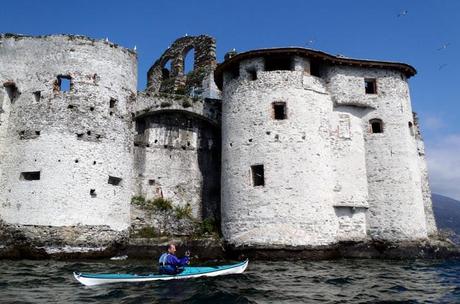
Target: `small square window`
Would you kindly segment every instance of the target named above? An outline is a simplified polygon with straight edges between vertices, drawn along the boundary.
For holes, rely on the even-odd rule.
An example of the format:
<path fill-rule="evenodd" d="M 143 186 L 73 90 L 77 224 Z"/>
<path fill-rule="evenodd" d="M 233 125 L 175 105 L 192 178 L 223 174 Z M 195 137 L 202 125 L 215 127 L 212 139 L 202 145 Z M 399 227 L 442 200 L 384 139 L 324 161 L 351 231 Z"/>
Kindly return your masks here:
<path fill-rule="evenodd" d="M 14 82 L 8 82 L 4 84 L 4 85 L 6 92 L 9 98 L 12 103 L 19 97 L 20 93 L 18 88 Z"/>
<path fill-rule="evenodd" d="M 378 119 L 374 119 L 370 120 L 371 129 L 371 133 L 383 133 L 383 124 L 382 120 Z"/>
<path fill-rule="evenodd" d="M 272 104 L 273 108 L 273 116 L 275 120 L 283 120 L 287 118 L 286 103 L 284 102 L 275 102 Z"/>
<path fill-rule="evenodd" d="M 248 78 L 251 81 L 257 80 L 257 71 L 254 69 L 252 68 L 247 70 Z"/>
<path fill-rule="evenodd" d="M 69 92 L 71 88 L 71 77 L 67 75 L 59 75 L 58 78 L 57 83 L 61 92 Z"/>
<path fill-rule="evenodd" d="M 376 94 L 377 92 L 377 90 L 376 79 L 370 78 L 366 79 L 365 80 L 365 93 L 368 94 Z"/>
<path fill-rule="evenodd" d="M 109 176 L 108 180 L 108 184 L 114 185 L 116 186 L 120 185 L 120 184 L 122 180 L 121 178 L 112 176 Z"/>
<path fill-rule="evenodd" d="M 116 102 L 117 100 L 113 98 L 111 98 L 110 101 L 109 106 L 110 108 L 114 108 L 116 104 Z"/>
<path fill-rule="evenodd" d="M 251 165 L 252 181 L 253 186 L 264 186 L 264 166 L 262 165 L 253 165 L 252 167 Z"/>

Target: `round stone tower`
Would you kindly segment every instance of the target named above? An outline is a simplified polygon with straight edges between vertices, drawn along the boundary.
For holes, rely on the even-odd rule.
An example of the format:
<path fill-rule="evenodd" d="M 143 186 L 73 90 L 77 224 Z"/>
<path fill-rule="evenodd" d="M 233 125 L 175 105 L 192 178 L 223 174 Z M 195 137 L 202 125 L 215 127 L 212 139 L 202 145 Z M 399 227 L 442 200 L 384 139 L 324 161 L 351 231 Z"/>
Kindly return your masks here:
<path fill-rule="evenodd" d="M 326 93 L 323 81 L 311 73 L 310 59 L 291 51 L 261 50 L 237 55 L 225 61 L 216 72 L 217 83 L 222 87 L 222 177 L 221 182 L 222 228 L 225 239 L 235 245 L 289 246 L 322 245 L 334 242 L 336 235 L 337 221 L 333 206 L 332 158 L 329 137 L 329 118 L 333 109 L 332 101 Z"/>
<path fill-rule="evenodd" d="M 222 190 L 221 194 L 222 228 L 224 237 L 230 244 L 277 248 L 281 246 L 319 246 L 341 241 L 364 241 L 370 239 L 394 241 L 423 239 L 436 231 L 431 205 L 424 166 L 423 151 L 412 114 L 407 79 L 417 73 L 413 67 L 400 63 L 352 59 L 301 48 L 255 50 L 239 54 L 233 51 L 215 71 L 215 80 L 222 93 Z"/>
<path fill-rule="evenodd" d="M 95 40 L 80 36 L 57 35 L 53 36 L 31 37 L 3 34 L 0 38 L 0 101 L 1 105 L 0 146 L 1 161 L 0 168 L 0 218 L 7 223 L 40 227 L 46 226 L 53 227 L 73 226 L 78 236 L 82 229 L 91 228 L 96 238 L 101 229 L 115 233 L 128 228 L 130 219 L 129 215 L 132 192 L 133 135 L 131 117 L 131 107 L 136 98 L 137 74 L 137 59 L 135 53 L 107 41 Z"/>

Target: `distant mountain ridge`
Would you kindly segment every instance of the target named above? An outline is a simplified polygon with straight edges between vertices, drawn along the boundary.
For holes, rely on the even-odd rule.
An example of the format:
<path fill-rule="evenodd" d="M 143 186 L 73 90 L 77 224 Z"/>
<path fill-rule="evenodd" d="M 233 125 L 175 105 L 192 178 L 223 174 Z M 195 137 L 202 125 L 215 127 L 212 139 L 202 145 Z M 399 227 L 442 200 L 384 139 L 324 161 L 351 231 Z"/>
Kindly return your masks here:
<path fill-rule="evenodd" d="M 432 193 L 432 197 L 433 205 L 433 209 L 438 229 L 446 231 L 451 231 L 455 233 L 455 236 L 451 239 L 458 244 L 460 244 L 460 201 L 441 195 Z"/>

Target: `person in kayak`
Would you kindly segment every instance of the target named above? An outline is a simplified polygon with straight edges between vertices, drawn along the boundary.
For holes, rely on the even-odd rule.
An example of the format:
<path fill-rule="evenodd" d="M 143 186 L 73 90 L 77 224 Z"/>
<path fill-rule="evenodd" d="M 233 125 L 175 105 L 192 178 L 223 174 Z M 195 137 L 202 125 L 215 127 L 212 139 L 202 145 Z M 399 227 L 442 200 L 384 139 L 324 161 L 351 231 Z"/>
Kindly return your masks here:
<path fill-rule="evenodd" d="M 190 255 L 189 251 L 186 251 L 185 256 L 179 259 L 175 255 L 176 250 L 175 245 L 171 243 L 168 245 L 167 252 L 162 254 L 159 259 L 159 270 L 160 274 L 167 274 L 172 275 L 181 273 L 184 269 L 182 268 L 186 265 L 190 264 Z"/>

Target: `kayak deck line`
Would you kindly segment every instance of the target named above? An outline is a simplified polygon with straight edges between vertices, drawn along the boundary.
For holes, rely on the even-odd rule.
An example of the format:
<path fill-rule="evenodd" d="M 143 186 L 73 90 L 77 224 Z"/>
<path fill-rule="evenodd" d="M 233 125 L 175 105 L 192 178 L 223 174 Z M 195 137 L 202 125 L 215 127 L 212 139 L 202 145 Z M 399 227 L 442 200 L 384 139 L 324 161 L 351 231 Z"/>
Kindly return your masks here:
<path fill-rule="evenodd" d="M 185 266 L 183 272 L 175 275 L 171 275 L 151 274 L 147 275 L 127 274 L 102 274 L 82 273 L 74 272 L 73 274 L 76 280 L 87 286 L 91 286 L 110 283 L 131 282 L 144 282 L 162 280 L 166 280 L 183 279 L 200 277 L 225 275 L 232 274 L 236 274 L 244 272 L 248 265 L 248 260 L 236 264 L 217 266 L 195 267 Z"/>

